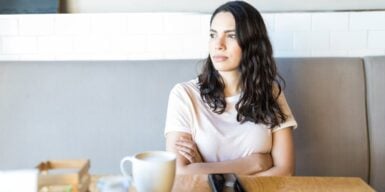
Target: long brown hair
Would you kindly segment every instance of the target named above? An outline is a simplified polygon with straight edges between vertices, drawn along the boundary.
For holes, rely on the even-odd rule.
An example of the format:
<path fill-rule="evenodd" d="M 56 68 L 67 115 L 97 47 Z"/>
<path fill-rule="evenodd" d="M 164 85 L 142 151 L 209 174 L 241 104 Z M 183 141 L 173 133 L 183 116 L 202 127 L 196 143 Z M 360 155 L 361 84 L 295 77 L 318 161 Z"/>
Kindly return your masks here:
<path fill-rule="evenodd" d="M 256 123 L 263 123 L 275 127 L 287 119 L 287 117 L 281 109 L 277 101 L 282 89 L 281 82 L 284 86 L 284 80 L 278 73 L 273 54 L 272 46 L 269 39 L 265 24 L 260 14 L 254 7 L 247 3 L 242 1 L 231 1 L 220 6 L 213 12 L 210 22 L 210 26 L 215 15 L 221 12 L 229 12 L 235 17 L 237 41 L 242 50 L 242 56 L 239 67 L 241 75 L 241 83 L 242 93 L 235 107 L 238 112 L 237 117 L 237 121 L 242 123 L 248 121 Z M 224 82 L 220 75 L 213 66 L 210 56 L 208 56 L 203 67 L 202 73 L 198 77 L 200 93 L 203 100 L 214 112 L 219 114 L 223 113 L 226 107 L 226 103 L 224 93 Z"/>

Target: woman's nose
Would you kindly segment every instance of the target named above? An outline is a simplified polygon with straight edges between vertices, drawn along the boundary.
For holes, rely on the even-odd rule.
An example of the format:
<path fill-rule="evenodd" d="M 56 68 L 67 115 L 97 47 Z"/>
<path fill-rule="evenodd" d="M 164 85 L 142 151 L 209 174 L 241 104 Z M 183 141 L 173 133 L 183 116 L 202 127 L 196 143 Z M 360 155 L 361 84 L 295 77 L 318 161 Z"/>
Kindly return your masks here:
<path fill-rule="evenodd" d="M 215 49 L 220 50 L 225 48 L 225 42 L 223 37 L 219 36 L 220 37 L 216 38 L 215 43 Z"/>

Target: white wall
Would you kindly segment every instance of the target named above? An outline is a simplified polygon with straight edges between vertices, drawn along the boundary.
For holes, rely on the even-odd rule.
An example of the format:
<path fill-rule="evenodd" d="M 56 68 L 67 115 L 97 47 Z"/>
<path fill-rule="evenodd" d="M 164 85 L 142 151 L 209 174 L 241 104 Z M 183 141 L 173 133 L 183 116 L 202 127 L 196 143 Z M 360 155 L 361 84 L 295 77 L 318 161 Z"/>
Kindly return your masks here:
<path fill-rule="evenodd" d="M 94 14 L 51 14 L 29 15 L 0 15 L 0 60 L 105 60 L 148 59 L 167 59 L 204 58 L 207 54 L 207 45 L 210 14 L 187 13 L 96 13 Z M 323 12 L 285 13 L 267 13 L 263 14 L 268 27 L 275 52 L 275 56 L 292 57 L 303 56 L 308 57 L 331 56 L 348 56 L 385 55 L 385 11 L 375 11 L 373 12 Z"/>
<path fill-rule="evenodd" d="M 219 6 L 229 1 L 230 0 L 193 0 L 195 1 L 187 0 L 107 0 L 61 0 L 63 9 L 71 13 L 88 13 L 137 12 L 188 12 L 211 13 Z M 311 4 L 306 0 L 244 0 L 251 4 L 263 12 L 282 12 L 305 11 L 313 11 L 358 10 L 381 10 L 385 9 L 385 0 L 371 0 L 367 1 L 361 0 L 311 0 Z"/>

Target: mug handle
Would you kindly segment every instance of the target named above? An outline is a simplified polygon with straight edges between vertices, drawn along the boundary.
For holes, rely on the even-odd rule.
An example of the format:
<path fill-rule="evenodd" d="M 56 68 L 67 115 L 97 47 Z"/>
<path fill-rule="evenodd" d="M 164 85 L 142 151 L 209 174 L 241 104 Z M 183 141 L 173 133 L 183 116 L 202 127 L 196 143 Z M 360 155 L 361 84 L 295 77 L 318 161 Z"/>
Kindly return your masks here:
<path fill-rule="evenodd" d="M 124 165 L 126 161 L 130 161 L 132 164 L 133 158 L 132 156 L 126 156 L 128 157 L 124 157 L 121 161 L 120 164 L 120 168 L 121 172 L 125 177 L 129 177 L 131 175 L 127 173 L 124 168 Z"/>

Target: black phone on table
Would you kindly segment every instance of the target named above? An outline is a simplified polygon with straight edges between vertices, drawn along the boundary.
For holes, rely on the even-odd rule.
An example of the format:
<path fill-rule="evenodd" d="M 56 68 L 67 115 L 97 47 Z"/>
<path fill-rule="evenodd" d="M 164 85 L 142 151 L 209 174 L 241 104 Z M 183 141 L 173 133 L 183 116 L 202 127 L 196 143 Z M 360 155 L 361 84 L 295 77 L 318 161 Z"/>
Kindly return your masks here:
<path fill-rule="evenodd" d="M 213 192 L 245 192 L 244 188 L 243 187 L 234 173 L 219 173 L 215 174 L 209 174 L 208 176 L 208 180 L 210 187 Z"/>

